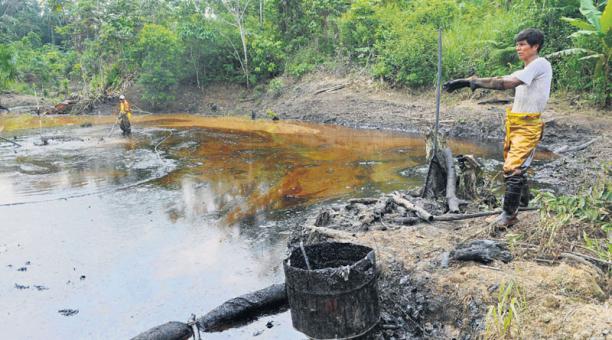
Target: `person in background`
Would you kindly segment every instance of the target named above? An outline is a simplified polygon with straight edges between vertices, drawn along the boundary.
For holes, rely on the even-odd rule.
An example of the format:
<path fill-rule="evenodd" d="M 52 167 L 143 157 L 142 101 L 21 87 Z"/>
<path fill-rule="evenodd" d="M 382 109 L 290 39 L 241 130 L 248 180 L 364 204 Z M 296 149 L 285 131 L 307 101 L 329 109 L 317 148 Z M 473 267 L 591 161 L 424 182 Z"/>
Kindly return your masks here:
<path fill-rule="evenodd" d="M 125 135 L 131 135 L 131 117 L 132 113 L 129 102 L 128 102 L 123 94 L 119 96 L 120 101 L 119 104 L 119 124 L 124 136 Z"/>

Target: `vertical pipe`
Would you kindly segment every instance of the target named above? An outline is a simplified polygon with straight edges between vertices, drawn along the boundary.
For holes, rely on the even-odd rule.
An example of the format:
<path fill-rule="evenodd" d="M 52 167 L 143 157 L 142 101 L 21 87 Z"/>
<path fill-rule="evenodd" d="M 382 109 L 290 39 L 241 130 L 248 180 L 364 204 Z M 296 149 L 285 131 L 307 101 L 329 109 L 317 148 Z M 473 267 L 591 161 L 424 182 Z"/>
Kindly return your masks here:
<path fill-rule="evenodd" d="M 427 187 L 430 179 L 432 163 L 436 157 L 438 150 L 438 140 L 439 120 L 440 98 L 441 87 L 442 65 L 442 30 L 443 29 L 439 28 L 438 33 L 438 65 L 436 87 L 436 113 L 434 131 L 433 143 L 434 143 L 432 156 L 429 162 L 428 170 L 423 189 L 421 196 L 426 198 L 427 194 Z"/>
<path fill-rule="evenodd" d="M 441 91 L 442 64 L 442 30 L 443 29 L 439 28 L 438 33 L 438 64 L 437 68 L 436 101 L 436 115 L 435 119 L 434 140 L 434 156 L 438 150 L 438 141 L 437 141 L 439 126 L 440 97 Z"/>

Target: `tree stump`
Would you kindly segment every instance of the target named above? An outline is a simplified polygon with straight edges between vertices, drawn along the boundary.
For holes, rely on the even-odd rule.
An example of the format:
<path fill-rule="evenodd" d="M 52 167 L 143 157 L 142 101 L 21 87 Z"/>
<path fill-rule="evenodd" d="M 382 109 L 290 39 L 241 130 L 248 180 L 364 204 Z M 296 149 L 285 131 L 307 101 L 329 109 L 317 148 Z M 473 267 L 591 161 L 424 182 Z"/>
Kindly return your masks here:
<path fill-rule="evenodd" d="M 439 134 L 434 142 L 434 132 L 430 132 L 427 136 L 426 143 L 426 152 L 429 163 L 429 168 L 422 194 L 424 198 L 436 199 L 442 197 L 446 199 L 449 211 L 454 213 L 459 212 L 459 201 L 455 195 L 456 190 L 457 180 L 454 165 L 454 161 L 451 150 L 446 144 L 446 140 L 443 136 Z M 434 146 L 437 141 L 437 147 Z"/>
<path fill-rule="evenodd" d="M 459 155 L 458 158 L 459 170 L 458 174 L 459 178 L 458 191 L 459 196 L 467 199 L 474 200 L 479 198 L 484 184 L 482 166 L 475 158 L 473 155 Z"/>

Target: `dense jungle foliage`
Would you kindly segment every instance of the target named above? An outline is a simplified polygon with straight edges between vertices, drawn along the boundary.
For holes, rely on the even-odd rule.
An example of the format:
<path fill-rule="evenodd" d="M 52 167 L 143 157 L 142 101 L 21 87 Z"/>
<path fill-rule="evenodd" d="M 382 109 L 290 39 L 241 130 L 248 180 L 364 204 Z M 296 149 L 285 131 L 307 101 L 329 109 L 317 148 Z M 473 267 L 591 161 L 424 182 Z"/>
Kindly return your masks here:
<path fill-rule="evenodd" d="M 567 94 L 600 106 L 610 106 L 610 59 L 612 43 L 612 10 L 606 1 L 580 0 L 351 0 L 0 0 L 0 89 L 60 98 L 67 96 L 77 88 L 81 98 L 97 98 L 116 93 L 128 84 L 139 83 L 143 89 L 143 99 L 156 108 L 173 99 L 173 91 L 181 84 L 205 85 L 220 80 L 241 83 L 247 86 L 263 84 L 280 75 L 299 77 L 318 68 L 332 69 L 347 67 L 363 71 L 394 86 L 407 87 L 427 87 L 434 85 L 436 72 L 437 30 L 443 29 L 444 80 L 472 75 L 489 76 L 508 74 L 522 66 L 514 50 L 514 35 L 526 27 L 538 27 L 546 33 L 546 43 L 540 55 L 548 56 L 554 67 L 554 88 L 557 93 Z"/>

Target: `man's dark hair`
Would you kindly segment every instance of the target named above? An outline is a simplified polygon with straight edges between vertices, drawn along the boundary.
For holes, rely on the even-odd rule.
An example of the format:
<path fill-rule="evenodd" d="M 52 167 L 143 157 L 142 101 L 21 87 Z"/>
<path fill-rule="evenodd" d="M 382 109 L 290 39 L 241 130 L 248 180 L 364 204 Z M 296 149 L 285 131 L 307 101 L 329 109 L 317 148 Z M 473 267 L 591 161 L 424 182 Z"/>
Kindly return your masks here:
<path fill-rule="evenodd" d="M 544 36 L 543 32 L 537 29 L 531 28 L 523 30 L 517 34 L 515 38 L 515 42 L 523 41 L 527 41 L 530 46 L 537 44 L 538 46 L 538 53 L 543 46 L 544 42 Z"/>

